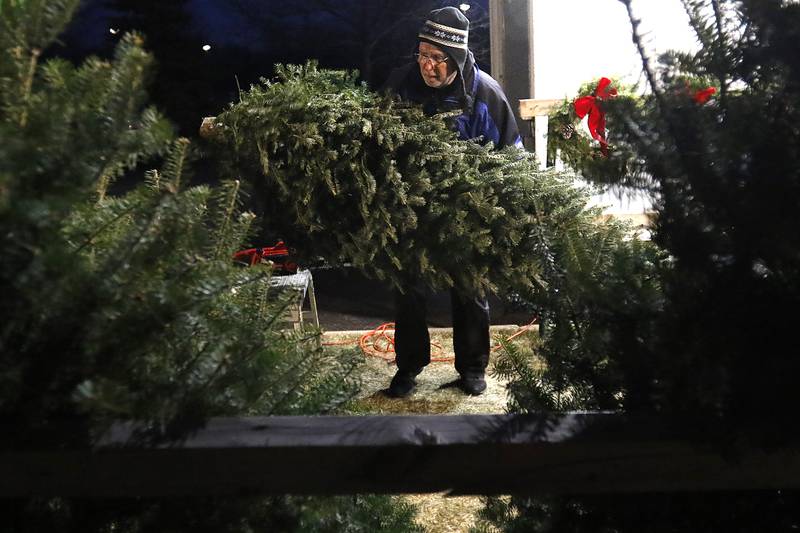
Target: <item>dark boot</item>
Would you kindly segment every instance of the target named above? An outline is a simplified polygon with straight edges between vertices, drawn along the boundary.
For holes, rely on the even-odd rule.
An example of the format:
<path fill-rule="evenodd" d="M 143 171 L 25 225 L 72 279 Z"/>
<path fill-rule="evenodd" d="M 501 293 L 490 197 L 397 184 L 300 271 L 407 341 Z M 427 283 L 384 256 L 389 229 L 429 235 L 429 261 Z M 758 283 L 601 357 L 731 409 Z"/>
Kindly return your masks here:
<path fill-rule="evenodd" d="M 462 374 L 458 384 L 460 389 L 468 395 L 476 396 L 481 394 L 485 391 L 487 387 L 483 373 L 467 373 Z"/>
<path fill-rule="evenodd" d="M 484 392 L 486 388 L 486 383 L 484 377 L 489 360 L 490 345 L 489 330 L 489 311 L 488 302 L 482 298 L 465 297 L 454 289 L 451 293 L 453 312 L 453 342 L 455 354 L 455 367 L 461 377 L 458 383 L 459 388 L 467 394 L 472 395 L 478 395 Z"/>
<path fill-rule="evenodd" d="M 404 370 L 398 370 L 393 378 L 387 391 L 387 395 L 394 398 L 403 398 L 408 396 L 415 390 L 416 384 L 415 377 L 423 370 L 420 368 L 412 371 Z"/>

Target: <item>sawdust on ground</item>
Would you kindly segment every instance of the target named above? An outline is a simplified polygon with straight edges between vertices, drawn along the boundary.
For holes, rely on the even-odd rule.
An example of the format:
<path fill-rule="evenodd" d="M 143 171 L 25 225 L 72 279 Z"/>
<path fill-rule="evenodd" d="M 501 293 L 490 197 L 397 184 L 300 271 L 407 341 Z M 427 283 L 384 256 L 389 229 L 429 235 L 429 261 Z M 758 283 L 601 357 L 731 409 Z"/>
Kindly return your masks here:
<path fill-rule="evenodd" d="M 431 363 L 417 378 L 417 388 L 409 397 L 400 399 L 390 398 L 384 393 L 397 368 L 392 361 L 373 356 L 366 356 L 362 377 L 362 392 L 349 411 L 354 414 L 501 414 L 506 412 L 507 398 L 506 383 L 494 376 L 491 371 L 496 351 L 492 351 L 486 377 L 487 389 L 481 396 L 467 396 L 454 385 L 458 376 L 451 360 Z M 446 493 L 405 495 L 400 497 L 418 507 L 417 522 L 431 533 L 466 533 L 476 524 L 477 512 L 484 507 L 481 498 L 474 496 L 450 496 Z M 530 345 L 539 330 L 534 326 L 522 332 L 520 326 L 507 326 L 491 326 L 490 331 L 494 345 L 498 345 L 501 339 L 507 339 L 516 333 L 522 333 L 513 339 L 514 343 Z M 452 328 L 430 328 L 433 358 L 452 359 Z M 357 345 L 360 338 L 369 331 L 324 332 L 323 342 L 332 345 Z"/>

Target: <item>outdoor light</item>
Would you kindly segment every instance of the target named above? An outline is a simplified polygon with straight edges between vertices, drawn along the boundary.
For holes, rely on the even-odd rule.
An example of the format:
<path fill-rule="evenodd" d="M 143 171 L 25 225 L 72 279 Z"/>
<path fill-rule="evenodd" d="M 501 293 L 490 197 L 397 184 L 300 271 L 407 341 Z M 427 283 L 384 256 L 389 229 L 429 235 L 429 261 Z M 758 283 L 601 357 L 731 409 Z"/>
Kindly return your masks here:
<path fill-rule="evenodd" d="M 205 44 L 202 48 L 202 50 L 206 52 L 210 51 L 212 47 L 208 44 Z"/>
<path fill-rule="evenodd" d="M 460 10 L 461 10 L 466 13 L 470 8 L 471 7 L 470 5 L 466 3 L 463 3 L 459 5 Z"/>
<path fill-rule="evenodd" d="M 109 32 L 113 35 L 117 35 L 118 34 L 120 30 L 116 28 L 109 28 Z"/>

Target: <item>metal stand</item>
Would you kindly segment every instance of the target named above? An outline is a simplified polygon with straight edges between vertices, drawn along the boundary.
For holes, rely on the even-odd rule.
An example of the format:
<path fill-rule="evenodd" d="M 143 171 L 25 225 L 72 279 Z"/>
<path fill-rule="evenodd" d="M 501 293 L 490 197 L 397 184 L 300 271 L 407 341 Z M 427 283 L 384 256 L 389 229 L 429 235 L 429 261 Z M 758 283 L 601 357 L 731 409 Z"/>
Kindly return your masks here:
<path fill-rule="evenodd" d="M 308 294 L 311 311 L 311 316 L 314 326 L 319 328 L 319 320 L 313 282 L 313 278 L 309 270 L 298 270 L 297 274 L 287 275 L 276 275 L 271 277 L 269 281 L 270 286 L 281 289 L 287 289 L 295 291 L 298 297 L 296 303 L 293 303 L 290 309 L 291 313 L 291 320 L 295 329 L 301 329 L 304 317 L 302 308 L 307 294 Z"/>

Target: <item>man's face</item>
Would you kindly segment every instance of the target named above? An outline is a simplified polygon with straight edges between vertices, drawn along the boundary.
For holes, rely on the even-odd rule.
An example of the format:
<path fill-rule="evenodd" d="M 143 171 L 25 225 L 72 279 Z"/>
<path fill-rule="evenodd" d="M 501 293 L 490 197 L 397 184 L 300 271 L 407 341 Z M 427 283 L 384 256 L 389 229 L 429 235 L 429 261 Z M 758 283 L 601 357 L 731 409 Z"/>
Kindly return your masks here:
<path fill-rule="evenodd" d="M 423 80 L 429 87 L 436 88 L 442 88 L 451 84 L 457 76 L 457 67 L 453 59 L 448 56 L 441 48 L 426 42 L 420 42 L 419 49 L 418 63 Z"/>

